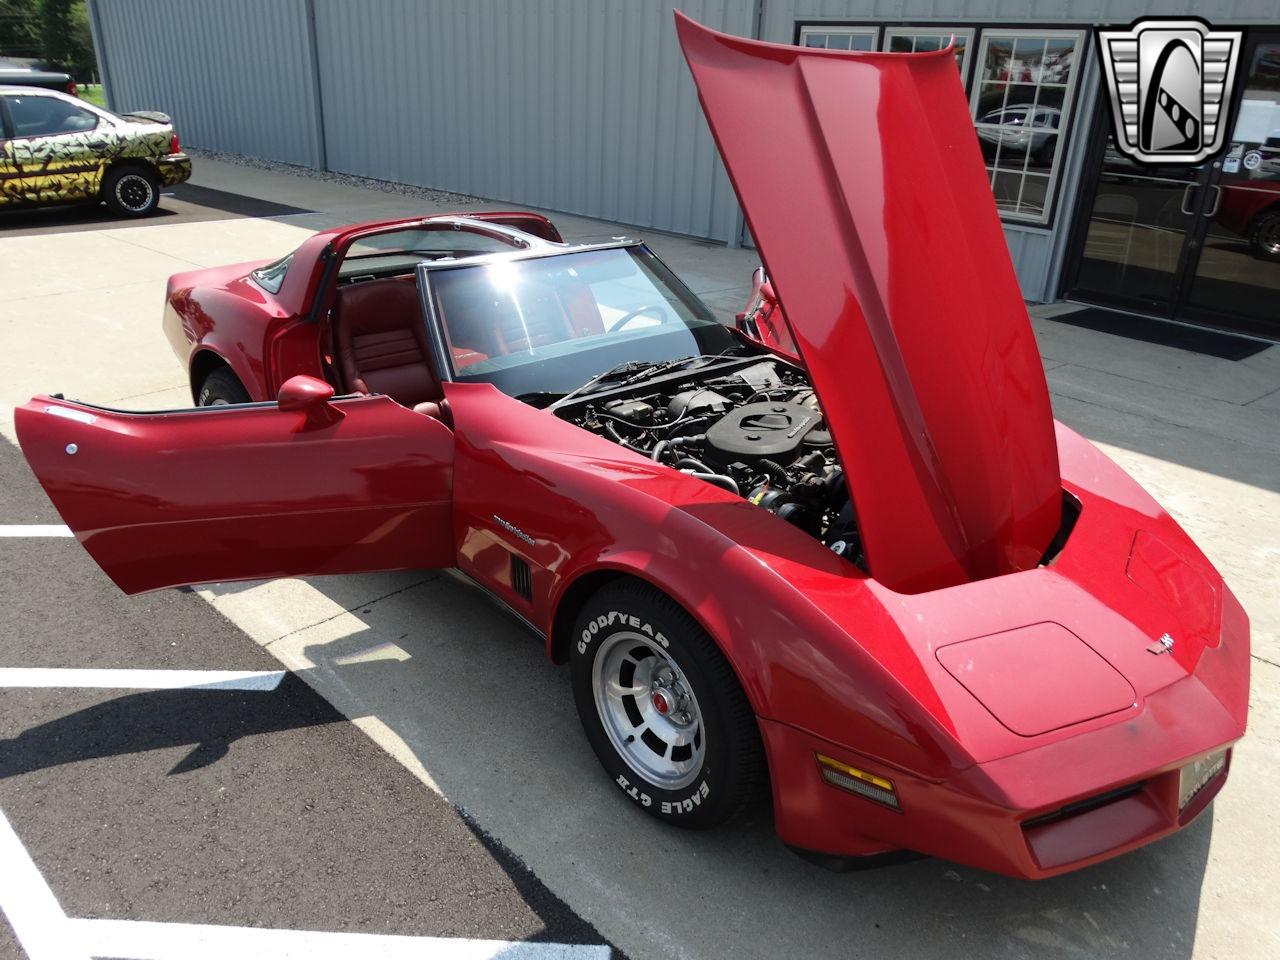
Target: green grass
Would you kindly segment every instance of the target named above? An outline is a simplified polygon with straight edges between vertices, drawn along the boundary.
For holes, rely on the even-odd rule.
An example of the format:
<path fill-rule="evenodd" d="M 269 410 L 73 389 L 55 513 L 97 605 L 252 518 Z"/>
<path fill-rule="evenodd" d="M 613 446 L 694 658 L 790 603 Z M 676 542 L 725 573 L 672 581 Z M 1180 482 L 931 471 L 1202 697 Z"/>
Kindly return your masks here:
<path fill-rule="evenodd" d="M 106 105 L 103 88 L 101 84 L 83 84 L 78 87 L 80 97 L 90 103 L 105 109 Z"/>

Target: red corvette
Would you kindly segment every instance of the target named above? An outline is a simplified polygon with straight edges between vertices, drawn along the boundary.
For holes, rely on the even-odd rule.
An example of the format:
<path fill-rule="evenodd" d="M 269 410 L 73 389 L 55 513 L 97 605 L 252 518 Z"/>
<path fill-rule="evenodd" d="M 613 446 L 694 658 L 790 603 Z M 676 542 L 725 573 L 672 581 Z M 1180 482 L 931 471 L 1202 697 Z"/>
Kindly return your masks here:
<path fill-rule="evenodd" d="M 547 220 L 527 212 L 432 217 L 323 231 L 280 260 L 182 274 L 171 279 L 164 328 L 190 372 L 196 408 L 142 415 L 41 396 L 16 412 L 22 450 L 65 519 L 100 566 L 128 593 L 198 582 L 420 567 L 456 567 L 517 612 L 570 672 L 587 738 L 623 797 L 666 822 L 703 827 L 725 820 L 768 784 L 782 840 L 831 863 L 910 850 L 1033 879 L 1080 868 L 1175 832 L 1199 816 L 1222 786 L 1248 710 L 1249 634 L 1245 613 L 1208 560 L 1150 495 L 1088 442 L 1052 420 L 1048 392 L 951 53 L 854 54 L 743 41 L 677 21 L 706 112 L 771 276 L 735 328 L 720 324 L 641 242 L 567 246 Z"/>

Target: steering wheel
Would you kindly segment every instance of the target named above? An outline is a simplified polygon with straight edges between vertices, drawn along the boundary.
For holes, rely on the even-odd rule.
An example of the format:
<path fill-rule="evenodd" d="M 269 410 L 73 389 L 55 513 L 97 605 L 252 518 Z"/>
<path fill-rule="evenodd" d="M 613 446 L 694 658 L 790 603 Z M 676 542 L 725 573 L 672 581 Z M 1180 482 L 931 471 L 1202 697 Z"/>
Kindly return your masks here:
<path fill-rule="evenodd" d="M 644 315 L 656 316 L 660 325 L 670 323 L 665 304 L 654 304 L 644 306 L 628 313 L 612 326 L 611 332 L 619 331 L 632 321 Z"/>

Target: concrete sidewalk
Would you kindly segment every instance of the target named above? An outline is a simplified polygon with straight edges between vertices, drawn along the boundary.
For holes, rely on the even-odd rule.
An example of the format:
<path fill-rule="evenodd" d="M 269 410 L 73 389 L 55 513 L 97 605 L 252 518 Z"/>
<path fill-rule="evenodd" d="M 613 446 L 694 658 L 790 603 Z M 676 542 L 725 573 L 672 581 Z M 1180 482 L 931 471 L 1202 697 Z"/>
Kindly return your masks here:
<path fill-rule="evenodd" d="M 419 583 L 411 573 L 229 585 L 201 589 L 201 595 L 287 667 L 304 672 L 316 689 L 425 784 L 441 791 L 525 861 L 541 880 L 631 956 L 711 958 L 797 955 L 923 958 L 969 956 L 1236 958 L 1264 960 L 1280 955 L 1280 925 L 1272 895 L 1280 876 L 1280 581 L 1280 347 L 1234 363 L 1057 324 L 1051 307 L 1032 311 L 1058 418 L 1102 445 L 1176 515 L 1223 572 L 1253 618 L 1255 654 L 1250 732 L 1236 753 L 1231 781 L 1209 816 L 1175 838 L 1080 873 L 1032 885 L 932 861 L 842 878 L 813 869 L 780 849 L 765 820 L 701 836 L 667 830 L 627 810 L 603 781 L 579 732 L 567 686 L 524 634 L 446 577 Z M 278 218 L 148 226 L 0 240 L 0 431 L 12 440 L 11 407 L 36 392 L 61 391 L 96 402 L 143 409 L 190 403 L 185 378 L 158 329 L 164 279 L 179 270 L 284 254 L 312 230 L 335 224 L 466 208 L 511 208 L 513 204 L 406 196 L 197 157 L 195 183 L 316 211 Z M 713 308 L 728 315 L 744 305 L 754 253 L 578 217 L 550 214 L 569 239 L 640 235 Z M 372 651 L 381 659 L 377 676 L 354 667 Z"/>

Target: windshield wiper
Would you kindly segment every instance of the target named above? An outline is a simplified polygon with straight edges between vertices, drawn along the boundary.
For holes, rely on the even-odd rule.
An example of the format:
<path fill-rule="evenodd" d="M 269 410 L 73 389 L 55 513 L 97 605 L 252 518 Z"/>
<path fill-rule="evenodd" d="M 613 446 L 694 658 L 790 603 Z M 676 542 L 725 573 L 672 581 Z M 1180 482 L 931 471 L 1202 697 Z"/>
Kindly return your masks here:
<path fill-rule="evenodd" d="M 662 361 L 626 361 L 612 367 L 593 377 L 585 383 L 561 397 L 557 405 L 565 402 L 572 398 L 599 391 L 592 388 L 599 387 L 606 383 L 611 383 L 615 378 L 632 372 L 639 368 L 643 368 L 645 373 L 651 368 L 662 363 Z M 628 378 L 615 385 L 623 385 L 633 381 Z"/>
<path fill-rule="evenodd" d="M 696 355 L 659 363 L 637 373 L 621 381 L 617 386 L 625 386 L 674 370 L 698 360 L 705 360 L 710 361 L 722 358 L 718 355 Z"/>
<path fill-rule="evenodd" d="M 702 354 L 666 361 L 629 361 L 618 364 L 595 376 L 579 387 L 561 397 L 554 405 L 559 406 L 573 398 L 591 394 L 599 391 L 607 386 L 613 388 L 625 387 L 699 361 L 711 362 L 726 359 L 724 354 Z"/>

